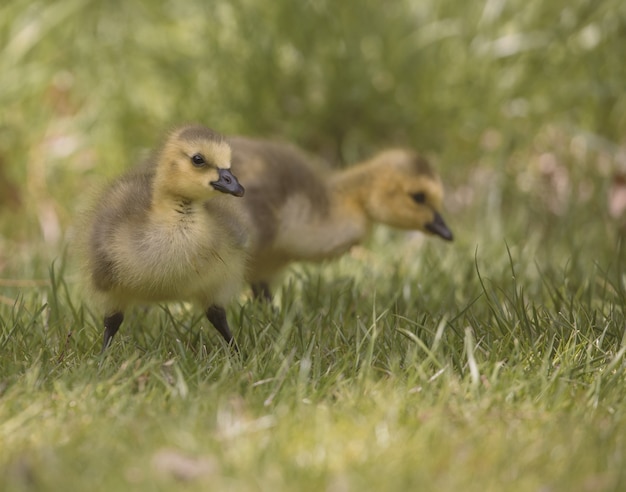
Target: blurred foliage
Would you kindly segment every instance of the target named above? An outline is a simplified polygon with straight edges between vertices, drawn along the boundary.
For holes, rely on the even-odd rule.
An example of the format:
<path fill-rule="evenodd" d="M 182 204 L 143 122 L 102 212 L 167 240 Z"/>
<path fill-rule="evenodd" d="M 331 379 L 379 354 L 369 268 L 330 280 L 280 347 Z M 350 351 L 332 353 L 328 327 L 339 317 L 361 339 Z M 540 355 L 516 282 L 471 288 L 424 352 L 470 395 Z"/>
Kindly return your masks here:
<path fill-rule="evenodd" d="M 400 0 L 389 3 L 365 0 L 357 4 L 325 0 L 258 2 L 251 0 L 106 2 L 81 0 L 36 1 L 10 0 L 0 6 L 0 186 L 27 217 L 38 217 L 25 237 L 38 230 L 52 243 L 73 214 L 77 195 L 90 185 L 91 174 L 113 176 L 154 143 L 166 128 L 184 121 L 199 121 L 222 132 L 277 137 L 293 141 L 337 163 L 353 162 L 382 147 L 399 143 L 439 155 L 439 167 L 450 185 L 466 184 L 477 167 L 501 169 L 512 178 L 508 182 L 524 193 L 536 177 L 525 176 L 534 169 L 548 181 L 561 163 L 552 146 L 554 140 L 565 150 L 566 160 L 579 155 L 583 174 L 599 174 L 604 177 L 623 165 L 626 128 L 626 66 L 623 62 L 623 48 L 626 44 L 626 4 L 619 0 L 521 1 Z M 7 205 L 0 202 L 0 231 L 16 226 L 6 215 Z M 507 195 L 505 182 L 495 180 L 500 196 Z M 566 161 L 568 177 L 575 166 Z"/>

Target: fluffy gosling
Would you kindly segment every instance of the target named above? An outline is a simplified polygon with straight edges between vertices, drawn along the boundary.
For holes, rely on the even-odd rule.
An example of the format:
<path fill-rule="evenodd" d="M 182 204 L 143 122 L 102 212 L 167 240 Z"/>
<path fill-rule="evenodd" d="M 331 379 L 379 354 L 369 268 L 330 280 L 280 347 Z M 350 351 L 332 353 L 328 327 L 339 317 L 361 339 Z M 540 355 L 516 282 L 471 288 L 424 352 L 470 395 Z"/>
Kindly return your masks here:
<path fill-rule="evenodd" d="M 238 293 L 244 281 L 248 236 L 240 213 L 233 204 L 236 200 L 227 195 L 243 196 L 244 189 L 230 170 L 232 149 L 220 134 L 201 126 L 183 126 L 170 133 L 161 147 L 147 161 L 116 180 L 103 194 L 87 218 L 85 232 L 85 273 L 94 295 L 104 311 L 104 332 L 102 352 L 108 347 L 123 321 L 125 310 L 133 304 L 174 301 L 192 301 L 202 306 L 209 320 L 229 344 L 233 342 L 224 307 L 231 298 Z"/>
<path fill-rule="evenodd" d="M 251 258 L 246 278 L 252 285 L 254 296 L 271 299 L 270 282 L 288 263 L 296 261 L 317 261 L 338 256 L 365 239 L 374 223 L 380 223 L 400 229 L 422 231 L 451 241 L 454 237 L 441 215 L 443 192 L 442 184 L 425 159 L 411 150 L 395 149 L 383 151 L 369 160 L 339 172 L 333 172 L 313 162 L 304 152 L 291 145 L 232 136 L 229 140 L 233 153 L 232 170 L 246 186 L 246 196 L 238 203 L 244 206 L 251 224 Z"/>

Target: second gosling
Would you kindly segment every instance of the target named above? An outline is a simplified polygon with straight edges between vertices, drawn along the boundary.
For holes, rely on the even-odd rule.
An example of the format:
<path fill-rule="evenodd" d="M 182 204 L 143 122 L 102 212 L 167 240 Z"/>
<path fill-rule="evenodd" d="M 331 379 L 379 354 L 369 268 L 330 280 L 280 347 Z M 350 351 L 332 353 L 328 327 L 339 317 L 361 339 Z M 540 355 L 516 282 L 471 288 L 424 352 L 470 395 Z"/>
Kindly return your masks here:
<path fill-rule="evenodd" d="M 233 170 L 246 185 L 246 196 L 238 203 L 244 206 L 251 224 L 251 257 L 247 275 L 255 296 L 271 299 L 270 284 L 274 277 L 292 261 L 316 261 L 338 257 L 366 238 L 373 224 L 378 223 L 405 230 L 418 230 L 451 241 L 454 237 L 441 215 L 443 196 L 442 183 L 425 158 L 410 149 L 390 149 L 380 152 L 370 159 L 338 172 L 332 172 L 296 146 L 264 140 L 230 136 L 229 141 L 233 151 Z"/>
<path fill-rule="evenodd" d="M 199 125 L 179 127 L 170 133 L 162 146 L 146 162 L 115 181 L 104 193 L 89 217 L 85 232 L 86 273 L 93 292 L 104 311 L 104 331 L 102 352 L 108 347 L 123 321 L 126 309 L 136 303 L 176 301 L 192 301 L 202 306 L 209 320 L 229 344 L 235 343 L 227 321 L 224 305 L 240 290 L 244 278 L 248 237 L 240 215 L 232 202 L 244 195 L 244 189 L 230 170 L 231 148 L 219 133 Z"/>

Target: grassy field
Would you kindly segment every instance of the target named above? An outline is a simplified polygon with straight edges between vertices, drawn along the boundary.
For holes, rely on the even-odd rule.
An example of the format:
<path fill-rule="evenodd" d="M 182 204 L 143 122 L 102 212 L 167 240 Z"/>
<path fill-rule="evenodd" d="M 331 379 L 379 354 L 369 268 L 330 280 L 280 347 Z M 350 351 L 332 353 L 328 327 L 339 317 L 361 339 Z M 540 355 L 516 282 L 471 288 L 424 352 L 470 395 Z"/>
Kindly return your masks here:
<path fill-rule="evenodd" d="M 263 490 L 614 491 L 626 489 L 626 217 L 622 204 L 626 171 L 625 8 L 620 1 L 521 2 L 397 1 L 391 6 L 365 0 L 360 9 L 324 1 L 278 2 L 261 7 L 252 1 L 128 2 L 112 7 L 106 2 L 12 0 L 0 6 L 0 351 L 0 490 Z M 226 133 L 287 137 L 341 167 L 388 145 L 413 146 L 430 154 L 447 187 L 445 218 L 455 234 L 454 244 L 378 227 L 370 241 L 332 264 L 293 266 L 279 285 L 274 306 L 255 304 L 244 291 L 228 312 L 242 354 L 233 355 L 205 319 L 186 305 L 155 306 L 130 313 L 106 357 L 100 357 L 101 319 L 81 297 L 70 232 L 88 191 L 141 156 L 167 127 L 181 121 L 200 121 Z"/>

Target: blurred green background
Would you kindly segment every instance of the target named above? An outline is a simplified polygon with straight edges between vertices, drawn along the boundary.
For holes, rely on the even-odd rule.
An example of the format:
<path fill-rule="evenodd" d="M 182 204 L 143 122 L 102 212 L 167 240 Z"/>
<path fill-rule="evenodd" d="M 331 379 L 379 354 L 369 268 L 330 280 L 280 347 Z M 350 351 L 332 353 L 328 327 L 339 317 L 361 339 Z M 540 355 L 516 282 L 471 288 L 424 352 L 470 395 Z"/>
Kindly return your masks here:
<path fill-rule="evenodd" d="M 431 155 L 447 186 L 449 222 L 475 228 L 472 223 L 524 209 L 525 219 L 515 223 L 522 236 L 535 224 L 549 229 L 564 214 L 580 206 L 579 220 L 603 219 L 617 236 L 623 228 L 622 179 L 626 169 L 626 3 L 620 0 L 487 0 L 473 3 L 456 0 L 415 0 L 336 2 L 328 0 L 259 2 L 254 0 L 166 1 L 8 0 L 0 8 L 0 275 L 15 274 L 9 255 L 24 253 L 24 245 L 45 244 L 51 258 L 57 255 L 80 200 L 94 183 L 121 172 L 144 154 L 171 125 L 195 120 L 224 133 L 288 139 L 340 166 L 365 158 L 378 149 L 393 145 L 411 146 Z"/>

